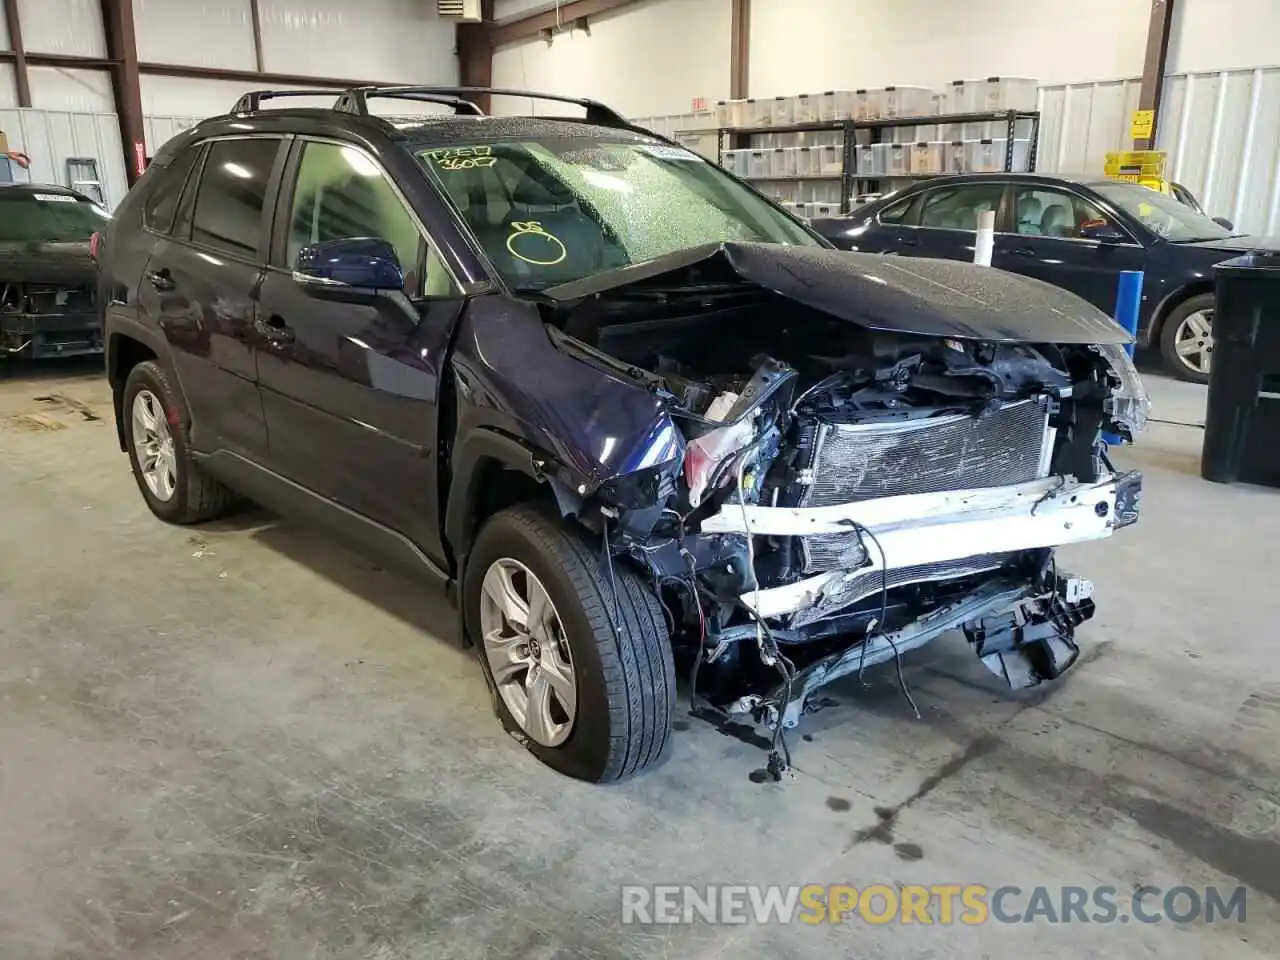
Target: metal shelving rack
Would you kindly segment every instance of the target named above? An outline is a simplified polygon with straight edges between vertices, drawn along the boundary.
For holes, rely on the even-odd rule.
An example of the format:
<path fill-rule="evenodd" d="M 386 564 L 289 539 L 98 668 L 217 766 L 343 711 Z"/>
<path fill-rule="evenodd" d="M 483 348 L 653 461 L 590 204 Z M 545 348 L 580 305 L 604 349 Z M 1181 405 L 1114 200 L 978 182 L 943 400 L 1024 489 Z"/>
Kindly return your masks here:
<path fill-rule="evenodd" d="M 859 185 L 895 180 L 903 181 L 940 178 L 956 174 L 938 173 L 916 173 L 889 175 L 859 174 L 855 168 L 858 131 L 866 131 L 871 135 L 866 143 L 883 143 L 885 130 L 904 127 L 1003 122 L 1006 126 L 1006 151 L 1004 172 L 1012 172 L 1013 167 L 1017 122 L 1031 120 L 1031 127 L 1027 171 L 1035 170 L 1040 115 L 1038 111 L 1011 110 L 989 113 L 948 114 L 858 121 L 850 119 L 771 126 L 719 128 L 717 161 L 722 163 L 725 149 L 752 149 L 749 139 L 752 135 L 843 131 L 843 171 L 838 174 L 817 174 L 805 176 L 765 177 L 742 177 L 751 182 L 774 182 L 839 180 L 841 184 L 840 209 L 848 213 L 853 196 L 863 192 Z"/>

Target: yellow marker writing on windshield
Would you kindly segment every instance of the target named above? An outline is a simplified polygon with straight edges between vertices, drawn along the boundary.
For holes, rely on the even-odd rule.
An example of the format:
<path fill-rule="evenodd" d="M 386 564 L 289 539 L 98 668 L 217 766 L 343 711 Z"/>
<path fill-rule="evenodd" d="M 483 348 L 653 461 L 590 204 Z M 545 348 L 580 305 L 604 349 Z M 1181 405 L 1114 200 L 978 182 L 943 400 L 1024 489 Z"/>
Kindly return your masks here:
<path fill-rule="evenodd" d="M 552 266 L 563 262 L 567 256 L 567 249 L 561 240 L 544 229 L 540 222 L 536 221 L 510 223 L 514 232 L 507 238 L 506 247 L 515 258 L 530 264 L 540 266 Z M 516 241 L 525 238 L 519 246 L 526 247 L 526 253 L 518 249 Z M 529 255 L 533 243 L 532 251 L 534 256 Z M 559 255 L 554 255 L 557 249 Z"/>

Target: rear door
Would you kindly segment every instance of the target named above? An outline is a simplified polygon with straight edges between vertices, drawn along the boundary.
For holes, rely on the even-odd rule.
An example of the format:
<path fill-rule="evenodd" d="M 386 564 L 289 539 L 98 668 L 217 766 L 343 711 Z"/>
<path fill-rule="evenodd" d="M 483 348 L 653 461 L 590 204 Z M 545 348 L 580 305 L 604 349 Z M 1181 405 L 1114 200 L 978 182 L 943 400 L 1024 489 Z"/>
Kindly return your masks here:
<path fill-rule="evenodd" d="M 326 140 L 299 139 L 293 147 L 278 205 L 272 255 L 260 294 L 261 319 L 269 338 L 260 357 L 259 370 L 273 469 L 300 485 L 406 537 L 439 566 L 444 566 L 437 486 L 437 403 L 450 335 L 465 301 L 419 220 L 379 163 L 360 147 Z M 313 298 L 294 282 L 291 268 L 301 247 L 318 241 L 377 236 L 393 244 L 406 276 L 405 295 L 381 296 L 375 304 L 340 303 Z"/>
<path fill-rule="evenodd" d="M 928 191 L 920 204 L 916 234 L 916 245 L 912 253 L 917 256 L 973 262 L 978 221 L 982 212 L 993 211 L 999 224 L 1007 185 L 996 182 L 983 182 L 939 186 Z"/>
<path fill-rule="evenodd" d="M 1120 271 L 1144 269 L 1145 252 L 1123 225 L 1106 216 L 1097 206 L 1072 191 L 1035 184 L 1018 184 L 1013 187 L 1012 215 L 995 238 L 992 266 L 1046 281 L 1077 294 L 1110 314 L 1114 311 Z M 1101 241 L 1084 238 L 1080 233 L 1086 225 L 1108 223 L 1120 231 L 1124 240 Z"/>
<path fill-rule="evenodd" d="M 281 137 L 251 137 L 209 140 L 189 181 L 168 234 L 156 237 L 140 283 L 139 309 L 159 326 L 172 347 L 173 360 L 189 407 L 193 445 L 199 450 L 229 449 L 258 461 L 267 455 L 266 430 L 257 384 L 255 307 L 269 239 L 269 221 L 265 214 L 273 202 L 283 154 Z"/>

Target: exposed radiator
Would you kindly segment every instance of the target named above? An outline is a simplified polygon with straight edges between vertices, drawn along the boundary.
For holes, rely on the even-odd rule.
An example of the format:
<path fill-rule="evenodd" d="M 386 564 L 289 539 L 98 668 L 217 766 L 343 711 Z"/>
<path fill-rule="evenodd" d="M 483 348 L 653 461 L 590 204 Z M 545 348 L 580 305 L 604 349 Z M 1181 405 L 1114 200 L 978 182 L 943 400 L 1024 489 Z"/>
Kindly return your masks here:
<path fill-rule="evenodd" d="M 1048 428 L 1048 397 L 1012 402 L 979 418 L 963 414 L 890 423 L 863 424 L 821 423 L 817 429 L 812 467 L 813 482 L 800 497 L 801 507 L 818 507 L 891 496 L 1002 486 L 1047 476 L 1054 432 Z M 856 533 L 803 537 L 804 569 L 806 573 L 858 566 L 849 562 L 859 552 Z"/>

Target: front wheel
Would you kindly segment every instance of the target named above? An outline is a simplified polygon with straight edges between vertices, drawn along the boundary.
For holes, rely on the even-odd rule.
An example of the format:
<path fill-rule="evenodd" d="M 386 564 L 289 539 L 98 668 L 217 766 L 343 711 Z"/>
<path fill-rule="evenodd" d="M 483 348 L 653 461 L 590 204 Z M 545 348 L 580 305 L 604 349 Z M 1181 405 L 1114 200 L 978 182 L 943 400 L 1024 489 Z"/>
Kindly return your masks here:
<path fill-rule="evenodd" d="M 605 782 L 627 777 L 657 762 L 670 735 L 675 693 L 673 658 L 660 601 L 635 572 L 615 563 L 611 580 L 600 556 L 577 532 L 532 506 L 521 506 L 497 514 L 483 526 L 468 561 L 463 596 L 465 617 L 502 720 L 538 758 L 560 772 L 586 781 Z"/>
<path fill-rule="evenodd" d="M 1208 383 L 1214 342 L 1212 328 L 1214 305 L 1214 294 L 1201 294 L 1187 299 L 1172 310 L 1163 324 L 1160 341 L 1162 357 L 1170 370 L 1181 379 L 1198 383 Z"/>

